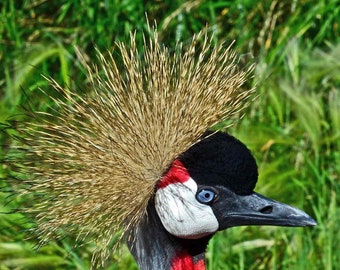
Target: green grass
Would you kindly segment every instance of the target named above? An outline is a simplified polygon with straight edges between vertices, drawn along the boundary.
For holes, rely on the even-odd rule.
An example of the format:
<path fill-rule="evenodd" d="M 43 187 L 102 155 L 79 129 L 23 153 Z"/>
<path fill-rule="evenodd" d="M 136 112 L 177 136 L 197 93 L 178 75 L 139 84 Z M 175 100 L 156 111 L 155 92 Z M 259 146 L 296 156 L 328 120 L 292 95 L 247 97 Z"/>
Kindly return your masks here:
<path fill-rule="evenodd" d="M 113 48 L 114 41 L 126 41 L 130 30 L 137 30 L 137 37 L 141 42 L 141 31 L 147 32 L 146 12 L 151 23 L 157 22 L 162 42 L 171 47 L 178 41 L 186 42 L 192 35 L 206 26 L 208 31 L 215 32 L 215 42 L 236 40 L 235 47 L 241 53 L 244 63 L 252 57 L 257 63 L 254 79 L 249 84 L 258 84 L 258 97 L 249 109 L 244 119 L 229 130 L 247 144 L 252 150 L 258 161 L 260 176 L 256 191 L 303 209 L 317 219 L 318 226 L 313 228 L 242 227 L 230 229 L 215 236 L 208 247 L 208 269 L 323 269 L 330 270 L 339 268 L 340 218 L 339 201 L 340 167 L 340 0 L 266 1 L 237 0 L 233 1 L 146 1 L 122 0 L 102 1 L 86 0 L 50 1 L 38 0 L 24 1 L 4 0 L 0 8 L 0 122 L 3 123 L 30 99 L 36 109 L 43 110 L 47 108 L 46 100 L 38 93 L 39 86 L 48 90 L 47 83 L 40 74 L 50 75 L 63 85 L 75 88 L 82 84 L 84 77 L 74 52 L 75 44 L 92 59 L 95 54 L 94 47 L 104 50 Z M 0 183 L 4 190 L 0 194 L 0 270 L 9 269 L 89 269 L 92 248 L 91 244 L 73 247 L 73 238 L 69 237 L 49 244 L 34 252 L 36 239 L 29 237 L 27 220 L 19 214 L 12 215 L 4 214 L 17 205 L 16 201 L 8 204 L 7 184 L 4 179 Z M 125 247 L 120 253 L 112 255 L 106 269 L 136 269 L 135 264 Z M 4 133 L 0 133 L 0 145 L 7 145 L 9 139 Z M 0 166 L 0 178 L 5 178 L 7 167 Z M 0 158 L 6 152 L 7 148 L 0 147 Z"/>

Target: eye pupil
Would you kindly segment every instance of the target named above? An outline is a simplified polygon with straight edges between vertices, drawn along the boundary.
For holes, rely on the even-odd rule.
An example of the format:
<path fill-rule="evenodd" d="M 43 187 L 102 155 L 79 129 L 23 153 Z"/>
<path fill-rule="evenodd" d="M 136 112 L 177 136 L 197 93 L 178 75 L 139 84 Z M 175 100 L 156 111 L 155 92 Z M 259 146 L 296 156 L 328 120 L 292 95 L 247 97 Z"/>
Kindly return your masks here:
<path fill-rule="evenodd" d="M 196 195 L 196 198 L 200 203 L 207 204 L 211 202 L 212 202 L 216 195 L 215 191 L 211 189 L 202 189 L 198 191 Z"/>

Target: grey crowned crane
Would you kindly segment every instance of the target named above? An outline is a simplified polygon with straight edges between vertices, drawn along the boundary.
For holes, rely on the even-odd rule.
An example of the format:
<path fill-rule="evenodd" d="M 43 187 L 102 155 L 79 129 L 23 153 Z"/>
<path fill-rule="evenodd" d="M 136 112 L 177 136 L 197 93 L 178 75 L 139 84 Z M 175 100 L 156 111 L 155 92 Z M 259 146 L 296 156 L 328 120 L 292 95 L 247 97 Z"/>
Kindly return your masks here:
<path fill-rule="evenodd" d="M 152 38 L 145 38 L 143 52 L 137 50 L 135 36 L 131 34 L 131 43 L 128 50 L 123 43 L 117 43 L 116 58 L 98 53 L 99 65 L 89 65 L 80 52 L 78 56 L 87 71 L 87 82 L 92 90 L 81 94 L 75 90 L 64 88 L 51 78 L 46 78 L 57 92 L 49 97 L 53 100 L 50 112 L 30 112 L 30 120 L 15 124 L 16 136 L 11 150 L 21 152 L 8 158 L 8 164 L 19 171 L 14 177 L 22 179 L 18 193 L 29 198 L 35 203 L 24 209 L 27 214 L 35 216 L 36 224 L 35 230 L 42 244 L 51 239 L 58 238 L 66 232 L 76 235 L 79 240 L 92 240 L 97 246 L 92 262 L 93 269 L 102 266 L 112 251 L 112 245 L 118 234 L 120 240 L 125 240 L 141 270 L 200 270 L 205 269 L 204 253 L 209 240 L 216 232 L 234 226 L 249 225 L 314 226 L 316 222 L 302 211 L 287 205 L 269 199 L 254 192 L 258 174 L 255 160 L 246 146 L 233 137 L 220 131 L 211 131 L 216 124 L 240 118 L 243 108 L 250 104 L 254 88 L 246 89 L 244 83 L 253 69 L 253 64 L 245 68 L 238 67 L 238 57 L 232 49 L 224 44 L 213 46 L 210 38 L 201 34 L 194 36 L 190 45 L 185 48 L 179 43 L 172 51 L 160 44 L 157 32 L 151 30 Z"/>

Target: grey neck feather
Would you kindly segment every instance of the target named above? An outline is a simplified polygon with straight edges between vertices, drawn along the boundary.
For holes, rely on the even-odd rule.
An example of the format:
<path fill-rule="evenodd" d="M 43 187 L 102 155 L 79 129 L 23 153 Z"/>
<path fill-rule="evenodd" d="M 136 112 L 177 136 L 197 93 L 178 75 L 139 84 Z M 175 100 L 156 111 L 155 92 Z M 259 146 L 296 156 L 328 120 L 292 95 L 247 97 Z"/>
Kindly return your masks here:
<path fill-rule="evenodd" d="M 171 270 L 171 263 L 177 254 L 185 251 L 191 255 L 194 261 L 204 258 L 205 249 L 211 236 L 196 240 L 188 240 L 175 237 L 168 233 L 163 226 L 156 212 L 153 199 L 151 200 L 147 209 L 147 213 L 139 224 L 130 234 L 132 240 L 127 241 L 127 244 L 138 265 L 141 270 Z"/>

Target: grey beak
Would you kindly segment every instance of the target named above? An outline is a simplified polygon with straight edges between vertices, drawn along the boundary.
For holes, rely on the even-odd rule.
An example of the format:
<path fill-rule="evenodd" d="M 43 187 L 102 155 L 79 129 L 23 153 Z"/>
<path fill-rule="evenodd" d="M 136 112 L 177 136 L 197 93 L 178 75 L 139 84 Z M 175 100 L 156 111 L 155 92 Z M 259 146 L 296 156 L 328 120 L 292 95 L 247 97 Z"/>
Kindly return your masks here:
<path fill-rule="evenodd" d="M 304 211 L 283 203 L 272 200 L 254 192 L 253 194 L 243 196 L 236 194 L 225 188 L 220 192 L 219 197 L 212 207 L 220 225 L 220 230 L 230 227 L 246 225 L 262 225 L 285 226 L 299 227 L 306 226 L 313 226 L 317 225 L 316 221 L 309 216 Z"/>

